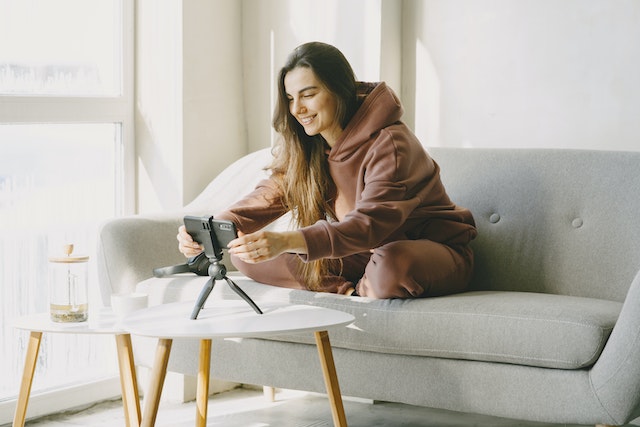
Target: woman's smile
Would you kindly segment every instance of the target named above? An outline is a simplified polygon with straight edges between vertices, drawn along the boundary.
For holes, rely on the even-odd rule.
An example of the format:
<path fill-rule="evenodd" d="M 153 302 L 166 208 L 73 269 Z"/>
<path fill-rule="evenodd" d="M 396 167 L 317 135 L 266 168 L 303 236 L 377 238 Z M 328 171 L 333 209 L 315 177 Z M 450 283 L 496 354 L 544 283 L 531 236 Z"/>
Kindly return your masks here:
<path fill-rule="evenodd" d="M 300 117 L 298 119 L 300 123 L 304 126 L 305 126 L 311 123 L 315 117 L 315 114 L 314 116 Z"/>

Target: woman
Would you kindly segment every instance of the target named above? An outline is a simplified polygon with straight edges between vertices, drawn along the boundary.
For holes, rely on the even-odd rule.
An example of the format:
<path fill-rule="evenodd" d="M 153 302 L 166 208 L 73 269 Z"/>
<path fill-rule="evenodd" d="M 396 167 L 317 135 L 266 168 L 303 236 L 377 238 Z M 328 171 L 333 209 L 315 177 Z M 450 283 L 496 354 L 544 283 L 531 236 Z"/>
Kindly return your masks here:
<path fill-rule="evenodd" d="M 400 120 L 403 110 L 395 94 L 383 83 L 358 83 L 349 63 L 337 48 L 323 43 L 311 42 L 300 46 L 293 51 L 279 74 L 279 93 L 273 124 L 281 138 L 274 148 L 274 160 L 270 166 L 271 176 L 258 184 L 254 191 L 215 218 L 233 220 L 239 231 L 239 237 L 230 243 L 231 260 L 239 271 L 259 282 L 277 286 L 379 298 L 427 297 L 465 291 L 473 269 L 473 254 L 468 244 L 477 234 L 471 212 L 451 202 L 440 180 L 439 167 L 427 154 L 415 136 Z M 291 210 L 299 229 L 285 232 L 264 231 L 260 229 Z M 196 256 L 203 249 L 180 227 L 178 237 L 180 251 L 187 257 Z"/>

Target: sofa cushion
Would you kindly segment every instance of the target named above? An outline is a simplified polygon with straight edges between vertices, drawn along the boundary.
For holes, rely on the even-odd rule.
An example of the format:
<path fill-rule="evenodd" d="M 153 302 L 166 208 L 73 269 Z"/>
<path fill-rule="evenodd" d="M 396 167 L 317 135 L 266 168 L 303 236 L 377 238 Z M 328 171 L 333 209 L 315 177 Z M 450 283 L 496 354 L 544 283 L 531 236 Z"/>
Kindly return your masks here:
<path fill-rule="evenodd" d="M 379 300 L 280 288 L 257 283 L 240 275 L 230 274 L 234 281 L 259 304 L 263 301 L 317 305 L 352 313 L 356 319 L 350 327 L 333 329 L 330 333 L 332 346 L 357 350 L 528 365 L 547 368 L 578 369 L 592 365 L 599 356 L 616 321 L 621 308 L 621 303 L 590 298 L 523 292 L 483 291 L 426 299 L 399 299 Z M 149 279 L 140 283 L 137 289 L 150 295 L 150 304 L 195 300 L 207 278 L 187 274 L 161 279 Z M 238 299 L 224 282 L 218 282 L 209 298 Z M 306 334 L 274 337 L 270 339 L 314 344 L 313 337 Z"/>

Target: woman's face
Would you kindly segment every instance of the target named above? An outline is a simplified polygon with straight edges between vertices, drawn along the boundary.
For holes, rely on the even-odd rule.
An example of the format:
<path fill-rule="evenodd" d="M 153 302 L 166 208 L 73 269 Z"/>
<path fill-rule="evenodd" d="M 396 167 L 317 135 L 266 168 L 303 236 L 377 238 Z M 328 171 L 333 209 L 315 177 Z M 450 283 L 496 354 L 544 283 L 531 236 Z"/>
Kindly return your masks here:
<path fill-rule="evenodd" d="M 337 102 L 334 95 L 328 91 L 324 85 L 317 79 L 315 74 L 309 67 L 296 67 L 286 74 L 284 80 L 285 91 L 289 102 L 289 111 L 303 127 L 307 135 L 312 136 L 321 134 L 332 148 L 343 129 L 336 119 Z"/>

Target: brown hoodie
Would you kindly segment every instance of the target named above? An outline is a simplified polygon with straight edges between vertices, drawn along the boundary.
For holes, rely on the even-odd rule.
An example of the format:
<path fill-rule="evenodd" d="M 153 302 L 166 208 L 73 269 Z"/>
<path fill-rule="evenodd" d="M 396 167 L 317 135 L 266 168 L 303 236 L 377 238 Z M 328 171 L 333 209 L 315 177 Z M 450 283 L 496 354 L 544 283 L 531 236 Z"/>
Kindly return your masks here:
<path fill-rule="evenodd" d="M 364 101 L 329 153 L 328 161 L 330 173 L 336 186 L 337 195 L 336 210 L 340 221 L 330 222 L 323 220 L 301 229 L 308 248 L 308 255 L 301 257 L 308 261 L 324 258 L 338 258 L 367 251 L 393 241 L 411 239 L 427 239 L 453 246 L 465 245 L 473 239 L 477 233 L 472 215 L 467 209 L 456 206 L 448 197 L 440 179 L 439 166 L 431 159 L 415 136 L 400 119 L 404 111 L 397 97 L 385 83 L 359 83 L 359 94 Z M 259 229 L 286 213 L 277 186 L 268 179 L 259 183 L 255 190 L 217 217 L 234 221 L 240 230 L 248 234 Z"/>

